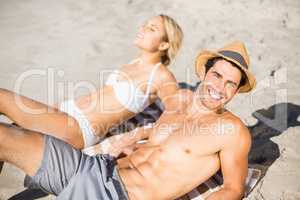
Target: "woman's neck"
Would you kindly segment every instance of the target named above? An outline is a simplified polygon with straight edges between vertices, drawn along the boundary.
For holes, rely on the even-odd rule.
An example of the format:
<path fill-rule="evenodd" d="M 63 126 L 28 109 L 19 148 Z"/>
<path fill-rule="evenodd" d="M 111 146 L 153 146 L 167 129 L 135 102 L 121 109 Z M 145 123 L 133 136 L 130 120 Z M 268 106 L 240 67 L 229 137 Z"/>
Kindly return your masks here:
<path fill-rule="evenodd" d="M 161 62 L 161 56 L 159 52 L 155 53 L 143 52 L 139 55 L 138 59 L 140 59 L 144 64 L 149 65 L 154 65 L 160 62 Z"/>

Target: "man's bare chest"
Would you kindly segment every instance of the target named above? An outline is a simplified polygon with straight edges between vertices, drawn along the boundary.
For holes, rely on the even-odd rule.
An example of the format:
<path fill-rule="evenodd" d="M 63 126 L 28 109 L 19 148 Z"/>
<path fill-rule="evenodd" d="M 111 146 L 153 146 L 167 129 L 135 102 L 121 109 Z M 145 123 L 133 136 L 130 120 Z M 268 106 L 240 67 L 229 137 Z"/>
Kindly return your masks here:
<path fill-rule="evenodd" d="M 177 137 L 182 136 L 186 137 L 190 136 L 191 137 L 195 136 L 199 138 L 200 136 L 204 139 L 208 139 L 212 141 L 216 138 L 220 138 L 224 132 L 224 131 L 228 131 L 228 127 L 224 124 L 224 119 L 213 116 L 209 116 L 197 117 L 190 116 L 185 113 L 170 113 L 172 114 L 167 114 L 161 117 L 154 127 L 152 134 L 150 134 L 149 140 L 157 144 L 162 142 L 172 135 Z"/>

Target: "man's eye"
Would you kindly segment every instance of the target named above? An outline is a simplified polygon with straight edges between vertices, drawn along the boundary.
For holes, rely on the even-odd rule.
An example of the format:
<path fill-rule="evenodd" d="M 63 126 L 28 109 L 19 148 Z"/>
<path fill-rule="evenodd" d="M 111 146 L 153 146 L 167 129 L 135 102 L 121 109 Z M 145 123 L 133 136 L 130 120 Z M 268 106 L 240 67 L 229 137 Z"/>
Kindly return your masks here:
<path fill-rule="evenodd" d="M 228 83 L 228 87 L 231 88 L 235 88 L 237 86 L 233 83 Z"/>
<path fill-rule="evenodd" d="M 214 76 L 218 78 L 220 77 L 220 75 L 216 73 L 213 73 L 213 77 Z"/>

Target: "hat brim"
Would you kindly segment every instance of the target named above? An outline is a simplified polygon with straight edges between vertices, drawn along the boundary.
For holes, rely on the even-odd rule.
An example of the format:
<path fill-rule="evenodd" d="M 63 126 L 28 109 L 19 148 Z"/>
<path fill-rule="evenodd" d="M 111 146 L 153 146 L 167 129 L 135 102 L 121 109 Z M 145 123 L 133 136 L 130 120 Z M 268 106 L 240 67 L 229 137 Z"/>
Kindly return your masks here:
<path fill-rule="evenodd" d="M 218 53 L 219 52 L 208 51 L 210 50 L 205 50 L 198 54 L 198 55 L 196 59 L 196 64 L 195 62 L 196 69 L 196 73 L 202 81 L 204 79 L 205 75 L 205 66 L 208 60 L 212 58 L 219 57 L 221 57 L 236 64 L 239 68 L 239 69 L 243 71 L 246 77 L 246 83 L 242 86 L 239 88 L 239 92 L 242 93 L 249 92 L 255 88 L 256 83 L 255 76 L 248 70 L 245 67 L 241 66 L 241 64 L 235 60 Z"/>

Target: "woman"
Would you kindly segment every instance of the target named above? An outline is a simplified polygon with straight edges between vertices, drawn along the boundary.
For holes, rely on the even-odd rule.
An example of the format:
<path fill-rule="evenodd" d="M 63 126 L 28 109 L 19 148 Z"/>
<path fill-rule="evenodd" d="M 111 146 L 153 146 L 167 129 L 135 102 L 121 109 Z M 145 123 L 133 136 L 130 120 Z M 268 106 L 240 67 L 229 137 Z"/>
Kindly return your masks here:
<path fill-rule="evenodd" d="M 146 24 L 141 27 L 135 39 L 134 44 L 140 49 L 140 54 L 138 58 L 116 70 L 109 76 L 105 85 L 96 91 L 73 100 L 64 101 L 55 108 L 46 105 L 4 89 L 0 89 L 0 112 L 8 117 L 21 127 L 54 136 L 70 144 L 76 148 L 80 149 L 88 147 L 98 143 L 103 136 L 107 133 L 108 129 L 134 116 L 152 102 L 159 98 L 163 100 L 174 93 L 177 89 L 176 79 L 167 67 L 178 51 L 181 45 L 183 34 L 178 24 L 171 17 L 164 15 L 159 15 L 148 20 Z M 26 112 L 16 103 L 19 101 L 27 107 L 33 109 L 43 109 L 44 113 L 34 114 Z"/>

